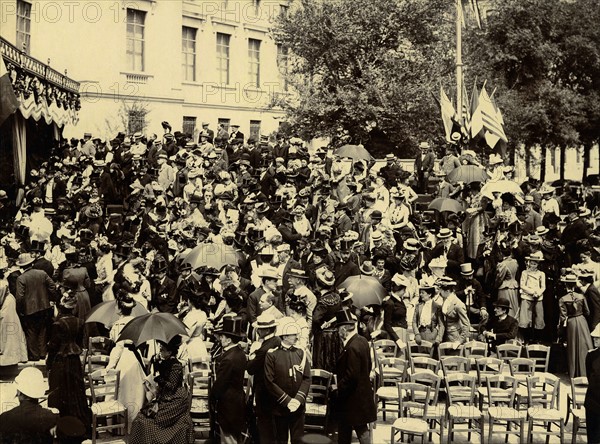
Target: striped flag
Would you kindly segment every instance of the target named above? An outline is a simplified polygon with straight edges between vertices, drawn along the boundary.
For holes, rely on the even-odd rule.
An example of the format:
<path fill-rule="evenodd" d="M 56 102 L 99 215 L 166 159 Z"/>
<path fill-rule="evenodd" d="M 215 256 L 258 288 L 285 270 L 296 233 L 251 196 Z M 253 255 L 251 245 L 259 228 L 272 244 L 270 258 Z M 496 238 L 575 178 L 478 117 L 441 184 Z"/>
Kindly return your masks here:
<path fill-rule="evenodd" d="M 503 140 L 505 142 L 509 142 L 503 128 L 503 120 L 501 115 L 492 101 L 484 87 L 483 87 L 479 96 L 479 105 L 478 107 L 481 111 L 483 126 L 486 132 L 485 137 L 489 146 L 493 148 L 499 140 Z"/>
<path fill-rule="evenodd" d="M 441 115 L 444 127 L 447 142 L 452 142 L 451 135 L 452 134 L 453 120 L 456 116 L 456 112 L 454 106 L 450 100 L 441 86 L 440 87 L 440 100 L 439 100 L 441 111 Z"/>
<path fill-rule="evenodd" d="M 477 23 L 477 24 L 480 29 L 482 28 L 481 15 L 479 7 L 478 0 L 470 0 L 470 7 Z"/>
<path fill-rule="evenodd" d="M 476 138 L 483 130 L 483 118 L 481 110 L 479 106 L 479 94 L 475 81 L 473 88 L 470 104 L 471 108 L 471 125 L 470 132 L 472 138 Z"/>
<path fill-rule="evenodd" d="M 4 58 L 0 54 L 0 124 L 2 123 L 19 108 L 19 102 L 15 94 L 9 74 L 5 66 Z"/>
<path fill-rule="evenodd" d="M 462 88 L 462 113 L 463 125 L 467 135 L 470 135 L 471 121 L 471 109 L 468 94 L 464 83 L 463 81 Z"/>

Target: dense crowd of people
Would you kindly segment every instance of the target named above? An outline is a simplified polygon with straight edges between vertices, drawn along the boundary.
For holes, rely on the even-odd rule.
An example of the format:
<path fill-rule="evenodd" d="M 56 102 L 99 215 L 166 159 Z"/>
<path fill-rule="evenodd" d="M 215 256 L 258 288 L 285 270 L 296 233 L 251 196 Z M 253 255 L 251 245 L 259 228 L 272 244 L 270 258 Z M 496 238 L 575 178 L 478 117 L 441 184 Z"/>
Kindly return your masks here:
<path fill-rule="evenodd" d="M 339 156 L 332 146 L 309 152 L 301 139 L 278 136 L 245 139 L 238 127 L 215 133 L 205 125 L 196 142 L 163 122 L 165 135 L 120 134 L 108 143 L 87 133 L 83 139 L 63 140 L 39 169 L 31 170 L 24 200 L 18 207 L 1 191 L 0 298 L 2 325 L 0 366 L 14 366 L 20 362 L 46 360 L 50 387 L 49 406 L 57 408 L 61 417 L 77 417 L 90 434 L 90 410 L 86 398 L 80 356 L 90 337 L 105 336 L 113 343 L 108 368 L 121 370 L 120 399 L 128 410 L 131 443 L 192 442 L 193 432 L 184 384 L 187 365 L 214 367 L 212 402 L 222 442 L 235 443 L 250 429 L 256 442 L 298 442 L 304 431 L 304 409 L 312 368 L 336 373 L 339 443 L 349 443 L 354 429 L 362 442 L 368 442 L 368 424 L 377 418 L 370 381 L 372 362 L 368 341 L 390 338 L 402 349 L 409 341 L 460 344 L 475 338 L 489 343 L 491 349 L 504 342 L 566 342 L 569 376 L 586 376 L 586 356 L 600 338 L 600 188 L 566 181 L 554 186 L 530 178 L 517 184 L 512 170 L 497 153 L 481 160 L 475 152 L 450 145 L 440 154 L 423 141 L 412 172 L 404 170 L 393 153 L 382 162 Z M 156 355 L 119 338 L 138 304 L 150 311 L 172 313 L 183 321 L 189 334 L 161 343 Z M 375 278 L 386 292 L 380 300 L 347 290 L 347 278 L 365 275 Z M 94 306 L 115 300 L 121 316 L 111 325 L 84 323 Z M 215 264 L 188 258 L 198 245 L 211 243 L 231 253 Z M 420 202 L 430 194 L 459 206 L 449 211 L 430 210 Z M 254 423 L 247 411 L 243 379 L 245 370 L 253 377 Z M 23 403 L 42 396 L 32 388 L 18 389 Z M 47 418 L 37 426 L 48 429 L 59 419 Z M 147 382 L 148 362 L 153 367 L 154 383 Z M 458 181 L 451 177 L 462 167 L 469 167 Z"/>

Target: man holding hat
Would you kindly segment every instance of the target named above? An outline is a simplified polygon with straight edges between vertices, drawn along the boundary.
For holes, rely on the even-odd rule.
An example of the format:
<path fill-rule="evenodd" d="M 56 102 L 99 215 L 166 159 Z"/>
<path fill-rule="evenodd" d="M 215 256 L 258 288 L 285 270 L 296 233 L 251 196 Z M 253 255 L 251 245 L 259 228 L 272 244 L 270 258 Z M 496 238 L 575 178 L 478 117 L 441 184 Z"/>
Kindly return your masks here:
<path fill-rule="evenodd" d="M 367 444 L 371 442 L 369 423 L 376 421 L 377 417 L 373 391 L 370 379 L 370 373 L 372 366 L 368 341 L 363 337 L 358 335 L 357 328 L 357 320 L 348 308 L 336 313 L 336 324 L 339 336 L 343 342 L 343 350 L 337 361 L 336 370 L 338 395 L 336 404 L 339 412 L 338 433 L 338 444 L 350 444 L 353 430 L 356 431 L 360 444 Z"/>
<path fill-rule="evenodd" d="M 221 434 L 221 443 L 226 444 L 237 444 L 240 439 L 245 428 L 245 419 L 246 403 L 244 389 L 244 374 L 247 364 L 246 354 L 238 345 L 242 338 L 242 317 L 225 315 L 214 332 L 222 348 L 222 352 L 217 361 L 214 382 L 210 393 L 211 397 L 216 403 L 217 419 Z"/>
<path fill-rule="evenodd" d="M 273 405 L 272 411 L 274 416 L 276 439 L 277 444 L 287 444 L 290 437 L 292 444 L 298 444 L 304 433 L 305 405 L 311 382 L 311 365 L 306 351 L 295 346 L 301 331 L 292 317 L 284 317 L 278 323 L 276 334 L 281 338 L 281 345 L 277 348 L 268 352 L 265 361 L 265 379 L 266 387 L 270 394 Z"/>
<path fill-rule="evenodd" d="M 0 415 L 0 438 L 1 442 L 22 443 L 50 444 L 54 442 L 53 437 L 59 418 L 58 414 L 40 405 L 40 399 L 45 397 L 45 393 L 48 388 L 41 371 L 34 367 L 25 367 L 15 379 L 15 386 L 19 402 L 18 406 L 5 412 Z"/>
<path fill-rule="evenodd" d="M 56 288 L 55 283 L 45 271 L 32 268 L 34 257 L 28 253 L 22 253 L 18 259 L 16 265 L 25 271 L 16 279 L 16 297 L 17 311 L 21 317 L 21 321 L 27 340 L 28 358 L 31 362 L 46 358 L 49 333 L 48 329 L 52 314 L 50 301 L 54 299 Z"/>
<path fill-rule="evenodd" d="M 460 266 L 460 278 L 458 282 L 456 294 L 461 301 L 465 303 L 467 309 L 470 322 L 473 327 L 477 328 L 487 322 L 489 316 L 487 310 L 487 297 L 481 285 L 478 280 L 474 278 L 474 271 L 471 263 L 465 263 Z"/>
<path fill-rule="evenodd" d="M 508 313 L 511 307 L 508 299 L 500 297 L 494 304 L 494 316 L 482 333 L 483 338 L 489 342 L 493 351 L 500 345 L 517 337 L 519 327 L 518 322 L 516 319 L 508 315 Z"/>
<path fill-rule="evenodd" d="M 257 319 L 252 326 L 256 332 L 257 340 L 252 343 L 247 368 L 248 373 L 253 376 L 253 390 L 255 402 L 256 425 L 258 434 L 257 441 L 261 444 L 269 444 L 275 442 L 275 431 L 272 412 L 273 404 L 272 399 L 266 387 L 265 376 L 265 361 L 267 353 L 271 350 L 275 349 L 281 345 L 281 339 L 275 335 L 277 324 L 274 318 L 268 315 L 262 314 Z"/>

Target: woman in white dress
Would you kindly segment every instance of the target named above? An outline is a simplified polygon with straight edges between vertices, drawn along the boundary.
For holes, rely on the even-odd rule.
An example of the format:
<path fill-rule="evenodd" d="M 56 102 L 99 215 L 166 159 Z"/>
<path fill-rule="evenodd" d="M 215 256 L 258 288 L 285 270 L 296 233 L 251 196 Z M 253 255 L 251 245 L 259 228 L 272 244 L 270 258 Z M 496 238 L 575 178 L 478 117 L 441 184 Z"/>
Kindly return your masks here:
<path fill-rule="evenodd" d="M 201 368 L 204 363 L 208 363 L 210 357 L 204 342 L 204 330 L 208 319 L 207 315 L 208 307 L 207 305 L 209 296 L 204 294 L 189 293 L 188 298 L 188 311 L 183 318 L 183 322 L 186 326 L 189 338 L 185 346 L 187 352 L 187 356 L 192 364 L 192 369 Z"/>
<path fill-rule="evenodd" d="M 107 301 L 109 288 L 112 284 L 112 279 L 114 274 L 113 261 L 113 255 L 109 244 L 100 244 L 98 247 L 98 251 L 99 257 L 96 263 L 97 280 L 96 278 L 95 283 L 97 287 L 97 291 L 101 293 L 103 297 L 103 301 Z"/>
<path fill-rule="evenodd" d="M 121 313 L 121 317 L 115 322 L 110 331 L 110 339 L 115 342 L 115 346 L 110 354 L 110 358 L 107 369 L 113 369 L 120 370 L 120 378 L 118 400 L 127 407 L 128 415 L 128 423 L 130 426 L 145 402 L 145 394 L 144 381 L 146 377 L 141 364 L 139 355 L 136 356 L 137 351 L 134 344 L 129 340 L 125 340 L 117 341 L 124 327 L 134 318 L 130 313 L 135 305 L 135 301 L 131 298 L 127 296 L 126 297 L 117 299 L 117 305 Z"/>

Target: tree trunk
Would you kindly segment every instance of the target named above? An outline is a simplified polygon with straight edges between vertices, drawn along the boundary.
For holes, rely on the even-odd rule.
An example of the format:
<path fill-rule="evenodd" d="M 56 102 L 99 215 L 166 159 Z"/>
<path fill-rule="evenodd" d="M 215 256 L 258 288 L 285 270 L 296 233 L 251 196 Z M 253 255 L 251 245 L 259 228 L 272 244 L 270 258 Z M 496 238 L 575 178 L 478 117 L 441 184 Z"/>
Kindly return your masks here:
<path fill-rule="evenodd" d="M 560 171 L 560 179 L 561 181 L 565 179 L 565 173 L 566 153 L 566 147 L 561 145 L 560 150 L 560 161 L 559 159 L 560 165 L 559 163 Z"/>
<path fill-rule="evenodd" d="M 591 146 L 585 146 L 584 144 L 583 149 L 583 169 L 582 182 L 583 184 L 588 175 L 588 169 L 590 168 L 591 158 Z"/>
<path fill-rule="evenodd" d="M 525 152 L 525 165 L 526 175 L 527 177 L 531 177 L 531 164 L 530 166 L 531 160 L 531 148 L 525 146 L 524 150 Z"/>
<path fill-rule="evenodd" d="M 547 148 L 544 146 L 541 147 L 540 170 L 540 183 L 541 183 L 545 182 L 546 174 L 546 160 Z"/>

